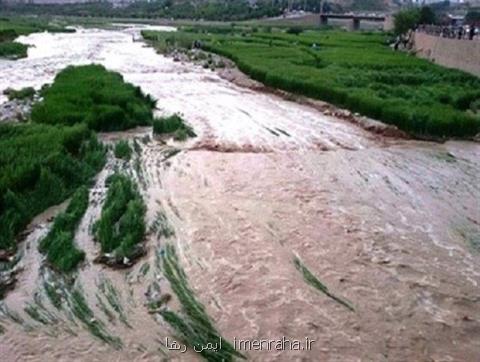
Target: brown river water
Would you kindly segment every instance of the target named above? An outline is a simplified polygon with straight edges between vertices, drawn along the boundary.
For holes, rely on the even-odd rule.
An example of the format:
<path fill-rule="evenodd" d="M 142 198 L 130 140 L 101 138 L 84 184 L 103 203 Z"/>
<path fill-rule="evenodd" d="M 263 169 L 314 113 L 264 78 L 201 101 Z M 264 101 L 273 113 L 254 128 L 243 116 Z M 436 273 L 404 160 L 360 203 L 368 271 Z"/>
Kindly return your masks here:
<path fill-rule="evenodd" d="M 480 361 L 480 144 L 453 140 L 443 144 L 381 137 L 350 123 L 268 93 L 237 86 L 209 70 L 159 55 L 138 40 L 139 27 L 114 30 L 80 29 L 74 34 L 37 33 L 19 39 L 31 46 L 28 58 L 13 62 L 0 60 L 0 91 L 8 87 L 40 86 L 53 80 L 56 73 L 69 64 L 102 63 L 158 99 L 159 114 L 181 113 L 199 136 L 183 143 L 141 139 L 152 134 L 148 128 L 102 136 L 107 143 L 125 137 L 141 145 L 131 163 L 110 159 L 91 191 L 91 204 L 77 231 L 76 243 L 88 254 L 76 280 L 95 316 L 112 336 L 120 338 L 122 348 L 94 337 L 74 316 L 51 305 L 45 295 L 45 283 L 55 283 L 42 263 L 36 244 L 49 228 L 51 219 L 64 205 L 50 209 L 32 222 L 30 233 L 20 247 L 22 254 L 15 288 L 7 294 L 0 308 L 0 356 L 2 361 L 126 361 L 199 360 L 197 353 L 170 351 L 163 346 L 165 338 L 174 336 L 160 316 L 148 313 L 145 303 L 155 280 L 162 293 L 173 293 L 157 265 L 158 252 L 166 241 L 149 232 L 146 242 L 148 253 L 131 268 L 117 271 L 93 262 L 99 250 L 92 237 L 91 226 L 98 217 L 105 194 L 104 179 L 116 168 L 123 168 L 137 179 L 148 207 L 148 223 L 152 223 L 160 211 L 165 214 L 176 234 L 167 240 L 174 244 L 190 285 L 225 339 L 315 339 L 309 350 L 243 352 L 252 361 Z M 334 294 L 352 303 L 353 312 L 307 284 L 293 262 L 296 256 Z M 113 286 L 124 317 L 105 312 L 105 284 Z M 34 300 L 42 305 L 48 322 L 40 323 L 24 311 Z M 179 310 L 175 296 L 167 307 Z M 170 158 L 172 148 L 180 151 Z"/>

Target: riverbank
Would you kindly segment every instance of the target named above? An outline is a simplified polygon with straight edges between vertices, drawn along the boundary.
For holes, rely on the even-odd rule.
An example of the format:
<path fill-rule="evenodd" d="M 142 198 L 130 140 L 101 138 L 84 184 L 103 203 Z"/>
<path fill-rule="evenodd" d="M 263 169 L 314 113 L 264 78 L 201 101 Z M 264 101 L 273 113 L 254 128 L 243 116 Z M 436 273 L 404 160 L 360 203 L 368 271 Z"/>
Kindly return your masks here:
<path fill-rule="evenodd" d="M 480 116 L 475 108 L 480 95 L 476 90 L 480 84 L 480 80 L 465 73 L 440 67 L 406 54 L 393 52 L 386 44 L 385 34 L 379 33 L 353 33 L 334 31 L 308 31 L 295 35 L 286 32 L 244 27 L 220 28 L 198 28 L 194 27 L 172 34 L 144 31 L 143 36 L 161 50 L 178 47 L 189 48 L 195 43 L 203 49 L 230 58 L 244 72 L 254 79 L 268 86 L 325 101 L 397 127 L 421 139 L 474 138 L 480 130 Z"/>

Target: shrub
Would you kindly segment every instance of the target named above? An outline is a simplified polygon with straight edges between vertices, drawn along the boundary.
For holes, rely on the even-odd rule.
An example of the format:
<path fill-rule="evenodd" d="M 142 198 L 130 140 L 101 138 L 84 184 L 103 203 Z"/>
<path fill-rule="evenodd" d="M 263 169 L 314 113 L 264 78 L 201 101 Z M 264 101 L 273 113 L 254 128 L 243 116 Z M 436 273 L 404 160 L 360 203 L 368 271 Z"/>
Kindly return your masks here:
<path fill-rule="evenodd" d="M 286 31 L 287 34 L 291 34 L 298 35 L 302 33 L 303 31 L 302 27 L 294 26 L 293 27 L 289 27 Z"/>

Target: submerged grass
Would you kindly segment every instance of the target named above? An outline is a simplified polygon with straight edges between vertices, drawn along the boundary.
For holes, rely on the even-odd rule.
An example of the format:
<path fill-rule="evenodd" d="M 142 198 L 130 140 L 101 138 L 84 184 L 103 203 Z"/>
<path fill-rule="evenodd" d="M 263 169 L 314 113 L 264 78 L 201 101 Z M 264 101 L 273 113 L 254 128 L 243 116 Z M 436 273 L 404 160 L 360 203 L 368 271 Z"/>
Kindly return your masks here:
<path fill-rule="evenodd" d="M 80 262 L 84 260 L 85 256 L 84 252 L 76 247 L 74 241 L 75 233 L 76 229 L 88 206 L 89 194 L 87 187 L 82 186 L 74 194 L 65 212 L 59 214 L 55 219 L 52 228 L 46 237 L 42 239 L 39 245 L 39 250 L 43 253 L 47 254 L 47 259 L 50 265 L 56 269 L 63 272 L 70 272 L 75 269 Z"/>
<path fill-rule="evenodd" d="M 175 235 L 174 229 L 171 226 L 163 210 L 161 210 L 156 213 L 156 215 L 155 219 L 150 228 L 150 231 L 156 234 L 157 238 L 158 239 L 162 238 L 160 237 L 168 238 Z"/>
<path fill-rule="evenodd" d="M 123 306 L 121 302 L 121 298 L 117 289 L 113 285 L 110 280 L 105 278 L 100 281 L 99 288 L 100 290 L 107 300 L 112 309 L 118 314 L 120 321 L 128 327 L 132 328 L 127 319 Z"/>
<path fill-rule="evenodd" d="M 310 285 L 315 288 L 342 305 L 351 311 L 355 311 L 352 305 L 347 301 L 332 294 L 326 286 L 309 270 L 297 256 L 295 256 L 293 261 L 295 266 L 297 270 L 301 272 L 305 281 Z"/>
<path fill-rule="evenodd" d="M 221 336 L 211 321 L 204 307 L 196 298 L 192 290 L 190 289 L 186 275 L 180 265 L 174 247 L 168 243 L 162 256 L 164 274 L 168 279 L 173 290 L 181 303 L 183 315 L 167 310 L 160 311 L 160 313 L 165 320 L 179 335 L 185 343 L 191 347 L 201 348 L 209 343 L 215 344 L 219 342 Z M 242 354 L 235 350 L 229 342 L 222 338 L 222 349 L 215 351 L 206 349 L 199 353 L 208 361 L 232 361 L 234 357 L 246 358 Z"/>
<path fill-rule="evenodd" d="M 68 303 L 71 309 L 76 318 L 80 320 L 90 332 L 93 335 L 108 344 L 112 345 L 114 348 L 119 349 L 123 346 L 122 341 L 117 337 L 111 336 L 105 329 L 105 327 L 102 322 L 96 319 L 93 312 L 89 306 L 83 294 L 80 290 L 76 289 L 69 295 Z"/>

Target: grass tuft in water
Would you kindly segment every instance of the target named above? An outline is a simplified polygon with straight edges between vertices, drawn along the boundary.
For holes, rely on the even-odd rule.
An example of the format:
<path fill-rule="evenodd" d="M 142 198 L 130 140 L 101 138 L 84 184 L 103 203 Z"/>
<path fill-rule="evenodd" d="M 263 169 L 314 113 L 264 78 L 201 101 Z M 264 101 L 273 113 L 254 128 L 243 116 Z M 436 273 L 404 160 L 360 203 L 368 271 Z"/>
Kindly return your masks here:
<path fill-rule="evenodd" d="M 74 239 L 76 229 L 88 206 L 89 194 L 87 187 L 80 187 L 74 194 L 65 212 L 61 213 L 56 217 L 51 230 L 45 238 L 40 241 L 39 250 L 43 253 L 47 254 L 47 259 L 50 265 L 57 270 L 64 272 L 70 272 L 75 269 L 80 262 L 84 260 L 85 256 L 84 252 L 75 246 Z"/>
<path fill-rule="evenodd" d="M 326 295 L 342 305 L 351 311 L 355 311 L 352 305 L 348 302 L 338 297 L 331 293 L 325 285 L 314 275 L 310 271 L 296 255 L 293 262 L 297 270 L 298 270 L 302 273 L 304 280 L 313 287 Z"/>
<path fill-rule="evenodd" d="M 120 140 L 115 144 L 114 153 L 115 157 L 121 159 L 126 160 L 126 161 L 130 160 L 132 154 L 132 150 L 127 140 Z"/>
<path fill-rule="evenodd" d="M 197 347 L 205 346 L 209 343 L 219 343 L 221 336 L 211 321 L 203 305 L 197 301 L 193 292 L 190 288 L 188 282 L 186 275 L 180 265 L 174 248 L 171 244 L 167 244 L 162 257 L 164 273 L 181 304 L 182 308 L 182 315 L 176 313 L 168 310 L 163 310 L 159 312 L 165 320 L 177 332 L 182 341 L 191 347 Z M 209 350 L 204 350 L 200 353 L 202 357 L 209 361 L 232 361 L 234 357 L 246 358 L 241 353 L 237 352 L 229 342 L 222 338 L 222 348 L 216 352 Z"/>
<path fill-rule="evenodd" d="M 100 219 L 95 223 L 94 228 L 95 237 L 101 244 L 101 248 L 102 252 L 110 255 L 120 264 L 124 258 L 132 259 L 141 255 L 143 249 L 140 243 L 143 241 L 146 227 L 144 218 L 146 210 L 143 200 L 134 182 L 128 177 L 119 173 L 115 173 L 106 180 L 109 187 L 105 203 L 104 203 Z"/>
<path fill-rule="evenodd" d="M 174 115 L 167 117 L 160 118 L 153 121 L 153 133 L 158 135 L 165 134 L 172 134 L 174 139 L 179 141 L 183 141 L 190 137 L 195 137 L 196 135 L 192 128 L 190 126 L 186 125 L 184 120 L 178 115 L 174 113 Z"/>

